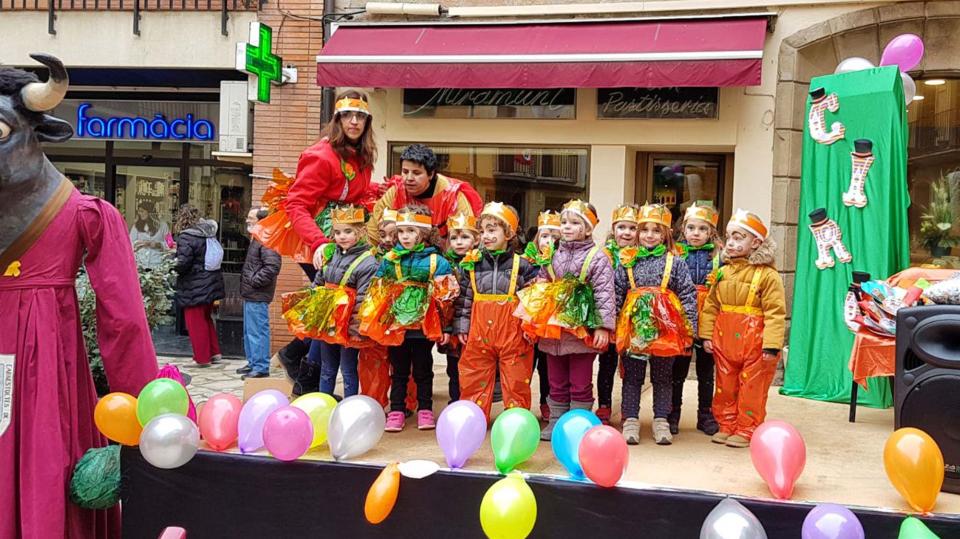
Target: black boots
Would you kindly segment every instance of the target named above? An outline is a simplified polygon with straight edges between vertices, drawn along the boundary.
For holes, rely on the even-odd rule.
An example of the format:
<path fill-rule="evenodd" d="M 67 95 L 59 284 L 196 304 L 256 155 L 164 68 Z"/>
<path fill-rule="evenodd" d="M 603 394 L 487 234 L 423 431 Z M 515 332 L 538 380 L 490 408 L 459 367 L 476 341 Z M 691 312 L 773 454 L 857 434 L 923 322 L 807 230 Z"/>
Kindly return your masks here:
<path fill-rule="evenodd" d="M 305 394 L 319 391 L 320 366 L 309 362 L 306 358 L 300 361 L 299 369 L 294 382 L 292 392 L 293 396 L 299 396 Z"/>
<path fill-rule="evenodd" d="M 706 434 L 711 436 L 716 433 L 719 429 L 718 423 L 716 421 L 711 410 L 707 409 L 705 410 L 698 410 L 698 416 L 696 428 Z"/>

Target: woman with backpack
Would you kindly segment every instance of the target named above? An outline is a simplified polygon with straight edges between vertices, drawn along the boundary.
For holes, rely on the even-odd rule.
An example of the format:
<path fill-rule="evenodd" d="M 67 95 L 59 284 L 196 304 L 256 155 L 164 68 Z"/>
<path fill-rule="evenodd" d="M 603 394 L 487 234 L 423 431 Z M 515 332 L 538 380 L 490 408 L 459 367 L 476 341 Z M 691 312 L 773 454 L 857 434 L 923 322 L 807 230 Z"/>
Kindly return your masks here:
<path fill-rule="evenodd" d="M 179 208 L 175 229 L 177 233 L 175 270 L 178 274 L 175 290 L 176 306 L 182 310 L 194 353 L 194 359 L 198 367 L 207 367 L 211 364 L 219 362 L 221 358 L 216 329 L 212 317 L 214 302 L 225 298 L 224 280 L 220 268 L 224 251 L 216 238 L 218 226 L 215 221 L 202 218 L 198 209 L 187 203 Z"/>

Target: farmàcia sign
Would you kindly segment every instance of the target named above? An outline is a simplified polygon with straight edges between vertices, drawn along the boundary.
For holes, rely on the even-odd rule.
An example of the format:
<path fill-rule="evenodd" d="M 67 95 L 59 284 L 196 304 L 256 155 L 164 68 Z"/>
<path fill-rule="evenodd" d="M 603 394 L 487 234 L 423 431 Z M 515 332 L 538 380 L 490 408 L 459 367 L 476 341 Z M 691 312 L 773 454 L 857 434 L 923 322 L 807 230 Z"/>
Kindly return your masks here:
<path fill-rule="evenodd" d="M 136 115 L 124 116 L 113 114 L 100 114 L 95 109 L 95 104 L 88 102 L 80 102 L 76 107 L 74 127 L 78 138 L 89 139 L 134 140 L 171 140 L 216 141 L 216 127 L 212 121 L 189 112 L 179 115 L 169 115 L 164 112 L 157 112 L 151 117 Z M 172 108 L 180 108 L 174 103 Z"/>

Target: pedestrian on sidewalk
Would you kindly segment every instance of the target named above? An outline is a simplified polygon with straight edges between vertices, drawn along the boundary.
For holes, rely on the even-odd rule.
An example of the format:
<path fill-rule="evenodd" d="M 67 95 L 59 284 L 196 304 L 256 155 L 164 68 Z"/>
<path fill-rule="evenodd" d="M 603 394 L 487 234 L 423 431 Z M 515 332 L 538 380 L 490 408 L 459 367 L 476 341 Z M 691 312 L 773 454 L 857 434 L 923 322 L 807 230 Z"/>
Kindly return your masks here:
<path fill-rule="evenodd" d="M 247 361 L 247 365 L 235 371 L 243 378 L 260 378 L 269 376 L 270 352 L 270 336 L 269 305 L 274 297 L 278 275 L 281 267 L 281 258 L 279 254 L 261 244 L 256 238 L 252 238 L 248 248 L 241 276 L 241 294 L 244 304 L 243 324 L 244 336 L 244 350 Z M 248 212 L 246 221 L 248 233 L 256 223 L 268 215 L 267 210 L 254 208 Z"/>

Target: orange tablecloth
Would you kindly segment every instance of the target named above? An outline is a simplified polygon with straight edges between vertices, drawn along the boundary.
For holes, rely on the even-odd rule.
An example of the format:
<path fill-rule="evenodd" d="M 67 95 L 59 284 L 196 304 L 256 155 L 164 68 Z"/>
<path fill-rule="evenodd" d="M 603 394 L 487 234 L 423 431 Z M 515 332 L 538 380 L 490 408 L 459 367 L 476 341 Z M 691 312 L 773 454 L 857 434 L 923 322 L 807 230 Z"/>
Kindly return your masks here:
<path fill-rule="evenodd" d="M 890 376 L 894 375 L 895 369 L 895 357 L 896 341 L 895 337 L 881 337 L 865 329 L 861 328 L 856 334 L 850 357 L 849 368 L 853 375 L 854 381 L 867 390 L 866 379 L 871 377 Z"/>

